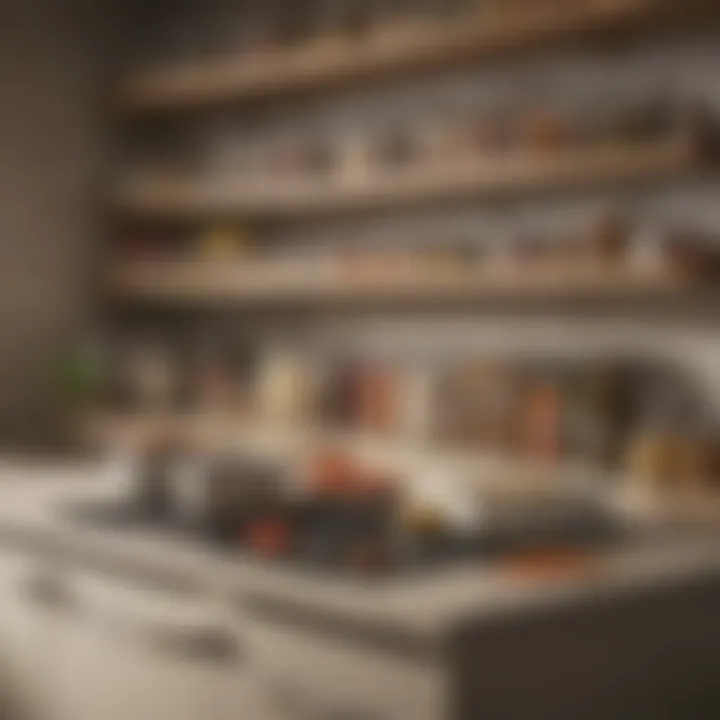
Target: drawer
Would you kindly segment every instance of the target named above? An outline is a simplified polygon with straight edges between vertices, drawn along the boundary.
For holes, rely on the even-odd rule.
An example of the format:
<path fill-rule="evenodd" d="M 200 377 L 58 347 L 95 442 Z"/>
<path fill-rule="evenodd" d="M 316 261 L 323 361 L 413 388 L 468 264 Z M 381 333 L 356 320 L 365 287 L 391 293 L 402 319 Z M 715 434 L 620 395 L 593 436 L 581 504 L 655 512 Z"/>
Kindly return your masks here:
<path fill-rule="evenodd" d="M 275 703 L 287 707 L 290 715 L 323 720 L 438 720 L 446 718 L 447 682 L 442 656 L 431 648 L 394 636 L 392 630 L 357 625 L 288 607 L 278 608 L 265 601 L 256 601 L 245 606 L 242 634 L 248 662 Z"/>

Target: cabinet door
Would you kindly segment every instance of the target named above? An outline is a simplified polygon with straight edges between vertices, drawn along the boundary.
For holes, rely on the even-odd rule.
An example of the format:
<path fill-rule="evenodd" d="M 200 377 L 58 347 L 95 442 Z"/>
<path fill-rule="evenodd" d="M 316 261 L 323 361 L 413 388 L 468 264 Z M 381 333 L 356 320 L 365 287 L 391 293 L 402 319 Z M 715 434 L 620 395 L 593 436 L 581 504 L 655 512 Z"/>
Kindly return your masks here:
<path fill-rule="evenodd" d="M 240 656 L 238 663 L 234 665 L 226 664 L 219 669 L 221 687 L 213 699 L 213 704 L 209 716 L 210 720 L 289 720 L 288 716 L 269 693 L 248 641 L 247 624 L 243 616 L 238 614 L 230 600 L 223 610 L 227 625 L 232 628 L 237 639 Z"/>
<path fill-rule="evenodd" d="M 233 635 L 220 622 L 220 615 L 204 597 L 136 585 L 131 581 L 86 574 L 76 576 L 72 582 L 77 603 L 75 617 L 62 629 L 63 661 L 61 669 L 62 720 L 213 720 L 222 705 L 220 695 L 228 689 L 225 681 L 228 673 L 237 663 L 237 647 Z"/>
<path fill-rule="evenodd" d="M 55 696 L 54 680 L 58 663 L 59 649 L 57 645 L 58 597 L 49 591 L 50 582 L 40 583 L 43 578 L 50 580 L 50 572 L 40 556 L 18 549 L 2 546 L 0 550 L 0 675 L 2 703 L 15 707 L 19 716 L 42 720 L 54 720 Z"/>
<path fill-rule="evenodd" d="M 335 625 L 324 617 L 316 618 L 311 614 L 273 607 L 273 603 L 254 598 L 244 607 L 243 636 L 252 666 L 262 682 L 272 708 L 291 717 L 364 720 L 435 720 L 448 717 L 449 687 L 443 665 L 431 654 L 426 657 L 393 645 L 377 647 L 350 625 L 350 636 L 344 636 Z"/>

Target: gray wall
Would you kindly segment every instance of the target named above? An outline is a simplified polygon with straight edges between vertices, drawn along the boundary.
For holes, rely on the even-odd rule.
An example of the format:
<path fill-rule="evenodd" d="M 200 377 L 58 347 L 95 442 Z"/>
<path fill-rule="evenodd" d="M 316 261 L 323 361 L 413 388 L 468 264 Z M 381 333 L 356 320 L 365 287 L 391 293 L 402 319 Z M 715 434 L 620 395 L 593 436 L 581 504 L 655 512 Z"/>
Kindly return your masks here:
<path fill-rule="evenodd" d="M 62 415 L 48 386 L 48 366 L 54 353 L 86 325 L 90 318 L 91 262 L 96 235 L 93 201 L 101 158 L 101 144 L 97 97 L 103 54 L 103 3 L 82 0 L 2 0 L 0 10 L 0 445 L 55 442 L 62 430 Z"/>

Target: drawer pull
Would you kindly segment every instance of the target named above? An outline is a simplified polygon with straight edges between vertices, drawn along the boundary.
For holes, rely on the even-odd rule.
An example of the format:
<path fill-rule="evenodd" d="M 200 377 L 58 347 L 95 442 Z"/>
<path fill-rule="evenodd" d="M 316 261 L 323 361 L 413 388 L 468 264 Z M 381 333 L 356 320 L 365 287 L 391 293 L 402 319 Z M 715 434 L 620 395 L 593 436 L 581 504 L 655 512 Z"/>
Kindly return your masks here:
<path fill-rule="evenodd" d="M 207 629 L 203 631 L 181 631 L 174 633 L 166 630 L 155 632 L 150 631 L 147 636 L 150 643 L 156 648 L 171 655 L 199 661 L 214 663 L 236 663 L 242 660 L 242 654 L 239 642 L 231 634 L 218 630 Z"/>
<path fill-rule="evenodd" d="M 62 610 L 66 611 L 75 608 L 76 604 L 75 599 L 64 581 L 59 578 L 48 575 L 36 575 L 22 580 L 20 584 L 20 591 L 23 596 L 39 606 L 53 610 Z"/>

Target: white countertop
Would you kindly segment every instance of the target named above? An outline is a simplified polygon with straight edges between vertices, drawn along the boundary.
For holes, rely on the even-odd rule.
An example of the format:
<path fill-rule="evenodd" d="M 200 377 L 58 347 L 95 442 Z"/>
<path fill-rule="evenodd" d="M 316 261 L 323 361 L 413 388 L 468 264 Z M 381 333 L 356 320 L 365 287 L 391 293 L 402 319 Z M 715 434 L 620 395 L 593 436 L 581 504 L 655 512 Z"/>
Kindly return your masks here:
<path fill-rule="evenodd" d="M 593 572 L 580 578 L 539 582 L 485 566 L 448 569 L 397 580 L 361 582 L 302 574 L 221 554 L 211 548 L 158 533 L 100 530 L 78 523 L 62 511 L 63 505 L 84 500 L 110 499 L 118 494 L 106 467 L 90 464 L 0 460 L 0 536 L 37 540 L 72 562 L 124 567 L 146 573 L 170 574 L 191 584 L 242 596 L 256 595 L 289 602 L 314 611 L 407 634 L 432 642 L 438 641 L 463 617 L 481 618 L 545 607 L 549 604 L 586 601 L 614 593 L 631 592 L 649 585 L 680 582 L 683 577 L 720 572 L 720 543 L 717 536 L 697 538 L 663 548 L 651 546 L 609 554 L 599 559 Z"/>

